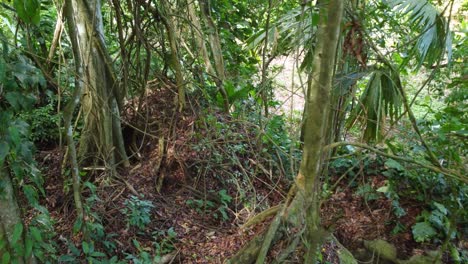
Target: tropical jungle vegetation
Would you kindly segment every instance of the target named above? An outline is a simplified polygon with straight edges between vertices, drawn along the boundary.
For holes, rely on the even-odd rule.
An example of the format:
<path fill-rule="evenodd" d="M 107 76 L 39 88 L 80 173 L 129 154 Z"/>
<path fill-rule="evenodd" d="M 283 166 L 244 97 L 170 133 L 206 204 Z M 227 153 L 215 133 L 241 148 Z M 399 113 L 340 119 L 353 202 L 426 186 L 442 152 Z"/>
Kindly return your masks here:
<path fill-rule="evenodd" d="M 468 0 L 152 0 L 0 0 L 0 219 L 0 263 L 258 263 L 468 263 L 468 20 Z"/>

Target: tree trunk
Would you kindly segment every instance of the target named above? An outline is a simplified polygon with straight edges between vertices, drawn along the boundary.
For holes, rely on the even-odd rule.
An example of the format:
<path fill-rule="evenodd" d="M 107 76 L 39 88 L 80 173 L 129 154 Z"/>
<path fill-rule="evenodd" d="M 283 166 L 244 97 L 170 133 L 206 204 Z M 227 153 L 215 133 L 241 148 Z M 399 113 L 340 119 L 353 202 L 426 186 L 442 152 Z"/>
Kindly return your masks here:
<path fill-rule="evenodd" d="M 185 85 L 183 76 L 182 72 L 182 68 L 181 64 L 179 60 L 177 42 L 177 36 L 175 27 L 173 21 L 171 17 L 169 17 L 170 9 L 166 0 L 162 1 L 162 15 L 161 19 L 166 29 L 170 46 L 171 52 L 171 61 L 170 63 L 175 75 L 176 80 L 176 84 L 178 89 L 177 103 L 179 107 L 179 112 L 184 108 L 186 103 L 185 100 Z"/>
<path fill-rule="evenodd" d="M 321 1 L 320 10 L 320 22 L 317 34 L 318 42 L 314 54 L 312 73 L 312 80 L 310 84 L 307 100 L 308 110 L 305 118 L 304 149 L 299 175 L 304 175 L 304 190 L 301 190 L 301 186 L 297 186 L 299 190 L 298 195 L 302 193 L 305 197 L 306 225 L 306 232 L 305 230 L 307 252 L 305 256 L 304 263 L 315 263 L 315 258 L 318 244 L 317 237 L 317 233 L 319 229 L 319 178 L 321 170 L 321 160 L 326 134 L 328 111 L 336 57 L 336 49 L 340 32 L 340 26 L 344 5 L 343 0 L 330 0 L 328 1 Z"/>
<path fill-rule="evenodd" d="M 82 64 L 78 41 L 77 25 L 73 15 L 73 8 L 69 0 L 65 5 L 65 13 L 68 18 L 67 22 L 74 58 L 76 74 L 74 91 L 71 99 L 68 103 L 63 113 L 64 124 L 65 132 L 66 130 L 65 136 L 67 144 L 68 155 L 71 168 L 72 180 L 73 196 L 78 220 L 79 218 L 82 222 L 84 218 L 84 212 L 81 194 L 81 182 L 76 148 L 74 139 L 73 138 L 73 114 L 80 101 L 80 98 L 84 88 L 84 83 L 82 77 L 81 79 L 83 69 Z M 83 233 L 87 234 L 85 229 Z"/>
<path fill-rule="evenodd" d="M 110 168 L 113 173 L 117 164 L 121 163 L 125 166 L 130 166 L 125 152 L 120 122 L 120 109 L 122 105 L 124 96 L 120 92 L 105 43 L 104 38 L 100 0 L 67 0 L 68 10 L 67 15 L 68 23 L 74 22 L 68 27 L 76 27 L 74 31 L 76 35 L 77 41 L 72 43 L 79 52 L 76 56 L 81 58 L 74 63 L 80 63 L 79 68 L 81 69 L 77 74 L 84 86 L 82 98 L 82 104 L 84 123 L 78 154 L 81 159 L 90 160 Z"/>
<path fill-rule="evenodd" d="M 22 237 L 17 242 L 12 241 L 13 237 L 13 233 L 15 226 L 22 223 L 18 204 L 14 194 L 13 187 L 10 175 L 2 164 L 0 167 L 0 183 L 1 187 L 0 198 L 0 242 L 6 242 L 6 247 L 0 249 L 0 259 L 2 259 L 6 253 L 9 253 L 13 261 L 13 259 L 17 260 L 19 264 L 25 263 L 23 256 L 16 257 L 12 256 L 10 250 L 14 247 L 13 243 L 18 244 L 24 243 Z"/>
<path fill-rule="evenodd" d="M 206 47 L 202 29 L 199 18 L 196 14 L 196 9 L 193 1 L 192 0 L 188 0 L 187 2 L 187 6 L 190 19 L 192 25 L 195 42 L 198 49 L 200 49 L 201 55 L 204 61 L 205 67 L 206 67 L 206 71 L 211 75 L 216 76 L 216 73 L 213 68 L 210 60 L 208 52 Z"/>
<path fill-rule="evenodd" d="M 224 103 L 224 108 L 225 112 L 229 112 L 229 98 L 227 93 L 224 87 L 225 75 L 225 68 L 224 63 L 220 41 L 217 29 L 211 16 L 210 4 L 210 0 L 200 0 L 201 15 L 208 30 L 208 36 L 212 55 L 214 60 L 217 80 L 215 81 L 222 96 Z"/>
<path fill-rule="evenodd" d="M 318 42 L 314 52 L 313 68 L 311 73 L 306 101 L 304 120 L 304 135 L 303 156 L 299 172 L 296 178 L 295 191 L 290 191 L 290 195 L 295 194 L 291 202 L 286 201 L 284 209 L 279 212 L 268 231 L 261 248 L 257 246 L 258 242 L 254 239 L 229 261 L 234 263 L 241 258 L 245 263 L 251 263 L 256 260 L 258 264 L 265 260 L 266 254 L 265 247 L 267 250 L 278 235 L 273 232 L 285 232 L 279 226 L 277 218 L 281 218 L 282 222 L 288 225 L 301 228 L 303 222 L 305 222 L 304 246 L 305 250 L 304 263 L 315 263 L 318 246 L 324 240 L 324 233 L 319 227 L 319 177 L 321 170 L 322 151 L 327 132 L 327 121 L 330 96 L 335 64 L 336 49 L 340 32 L 340 25 L 344 6 L 342 0 L 320 1 L 320 21 L 317 36 Z"/>

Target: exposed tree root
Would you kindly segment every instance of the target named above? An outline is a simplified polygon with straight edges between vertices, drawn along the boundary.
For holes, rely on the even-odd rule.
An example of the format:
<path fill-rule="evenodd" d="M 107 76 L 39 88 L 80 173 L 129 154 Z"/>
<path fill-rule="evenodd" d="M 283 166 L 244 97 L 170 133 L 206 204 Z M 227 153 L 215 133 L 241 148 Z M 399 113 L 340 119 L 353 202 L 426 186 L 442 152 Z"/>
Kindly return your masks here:
<path fill-rule="evenodd" d="M 280 204 L 269 208 L 254 216 L 249 219 L 248 219 L 246 223 L 240 227 L 242 231 L 249 227 L 252 226 L 256 225 L 262 222 L 267 218 L 275 214 L 282 208 L 283 204 Z"/>
<path fill-rule="evenodd" d="M 283 206 L 283 208 L 281 212 L 276 214 L 276 216 L 270 225 L 270 226 L 267 232 L 261 248 L 258 255 L 256 262 L 256 264 L 260 264 L 265 263 L 265 260 L 270 247 L 273 241 L 278 236 L 276 235 L 280 226 L 282 217 L 284 214 L 286 206 Z M 282 232 L 278 232 L 281 235 Z"/>
<path fill-rule="evenodd" d="M 331 235 L 330 236 L 331 240 L 339 247 L 339 250 L 337 251 L 340 262 L 341 263 L 357 264 L 358 263 L 357 261 L 351 252 L 339 242 L 339 241 L 333 234 Z"/>
<path fill-rule="evenodd" d="M 289 226 L 296 227 L 304 221 L 296 221 L 297 209 L 302 207 L 303 203 L 302 195 L 296 193 L 296 187 L 294 185 L 289 192 L 285 203 L 271 208 L 254 217 L 254 221 L 251 220 L 249 226 L 253 225 L 253 222 L 258 223 L 262 221 L 268 216 L 276 212 L 276 215 L 269 227 L 268 231 L 260 234 L 255 237 L 250 241 L 235 255 L 226 262 L 231 264 L 238 263 L 243 263 L 247 264 L 254 263 L 264 263 L 268 252 L 272 245 L 273 245 L 283 237 Z"/>
<path fill-rule="evenodd" d="M 296 249 L 299 245 L 300 240 L 301 242 L 301 237 L 304 231 L 304 229 L 303 229 L 297 234 L 296 234 L 290 243 L 288 243 L 289 246 L 281 252 L 277 258 L 273 263 L 273 264 L 277 264 L 284 263 L 287 259 Z"/>
<path fill-rule="evenodd" d="M 256 260 L 259 252 L 263 244 L 263 241 L 265 237 L 265 233 L 263 233 L 258 235 L 251 240 L 235 255 L 230 259 L 227 262 L 227 264 L 243 263 L 247 264 L 254 263 Z"/>

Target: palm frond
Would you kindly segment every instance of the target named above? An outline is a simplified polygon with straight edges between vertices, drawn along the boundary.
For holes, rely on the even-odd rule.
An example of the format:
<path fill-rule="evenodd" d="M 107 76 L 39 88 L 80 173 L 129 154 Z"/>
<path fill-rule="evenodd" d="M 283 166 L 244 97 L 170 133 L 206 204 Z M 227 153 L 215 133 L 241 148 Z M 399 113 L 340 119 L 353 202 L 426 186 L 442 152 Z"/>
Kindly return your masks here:
<path fill-rule="evenodd" d="M 276 49 L 271 52 L 278 54 L 290 53 L 295 48 L 309 46 L 314 38 L 315 33 L 318 22 L 318 12 L 314 6 L 306 6 L 303 10 L 301 6 L 293 9 L 278 19 L 277 21 L 273 22 L 267 34 L 265 29 L 260 30 L 248 39 L 245 44 L 246 48 L 253 50 L 257 50 L 263 48 L 263 44 L 268 34 L 269 47 Z M 296 34 L 299 27 L 301 31 L 300 34 Z"/>
<path fill-rule="evenodd" d="M 359 120 L 364 131 L 363 138 L 367 141 L 380 141 L 386 118 L 390 118 L 392 120 L 400 114 L 402 103 L 402 98 L 398 88 L 401 84 L 399 74 L 389 69 L 385 68 L 374 71 L 370 76 L 370 78 L 361 96 L 357 105 L 351 113 L 347 123 L 348 128 L 353 125 Z"/>
<path fill-rule="evenodd" d="M 386 2 L 389 7 L 393 8 L 396 12 L 408 15 L 411 28 L 417 32 L 421 32 L 417 39 L 416 43 L 411 50 L 411 56 L 409 56 L 402 66 L 406 64 L 412 56 L 415 57 L 418 63 L 418 68 L 425 63 L 432 65 L 442 58 L 447 51 L 447 58 L 450 63 L 451 57 L 451 35 L 448 29 L 446 20 L 440 12 L 427 0 L 387 0 Z"/>

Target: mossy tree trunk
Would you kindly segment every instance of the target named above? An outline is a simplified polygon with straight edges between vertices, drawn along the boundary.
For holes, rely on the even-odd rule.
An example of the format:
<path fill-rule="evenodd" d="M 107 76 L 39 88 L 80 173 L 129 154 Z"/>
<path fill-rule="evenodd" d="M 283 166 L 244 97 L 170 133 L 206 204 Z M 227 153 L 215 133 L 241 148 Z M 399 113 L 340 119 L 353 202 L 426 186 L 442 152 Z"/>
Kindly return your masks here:
<path fill-rule="evenodd" d="M 225 112 L 229 112 L 229 96 L 224 86 L 226 76 L 221 44 L 217 28 L 215 24 L 211 15 L 211 0 L 200 0 L 199 3 L 201 11 L 201 16 L 204 22 L 206 28 L 212 55 L 213 57 L 215 68 L 216 73 L 216 77 L 215 81 L 223 99 L 224 109 Z"/>
<path fill-rule="evenodd" d="M 208 51 L 206 47 L 205 41 L 200 20 L 196 12 L 196 8 L 193 0 L 187 0 L 187 11 L 189 15 L 190 20 L 196 46 L 200 51 L 201 58 L 202 58 L 206 68 L 206 72 L 213 76 L 216 76 L 216 73 L 212 65 L 210 60 Z"/>
<path fill-rule="evenodd" d="M 79 63 L 76 77 L 80 79 L 83 85 L 82 104 L 84 123 L 78 153 L 80 159 L 107 166 L 113 173 L 117 164 L 129 165 L 123 142 L 120 119 L 120 109 L 122 105 L 124 96 L 119 86 L 105 45 L 100 0 L 69 0 L 65 3 L 68 5 L 67 20 L 70 27 L 74 27 L 73 33 L 76 34 L 76 41 L 72 42 L 75 57 L 75 63 Z"/>
<path fill-rule="evenodd" d="M 321 164 L 327 131 L 327 123 L 331 90 L 335 66 L 336 53 L 344 4 L 342 0 L 320 1 L 320 20 L 317 35 L 318 42 L 315 48 L 313 64 L 306 101 L 304 120 L 304 135 L 303 156 L 299 172 L 296 178 L 296 184 L 290 192 L 291 201 L 286 201 L 266 233 L 261 235 L 263 242 L 259 242 L 258 238 L 253 239 L 237 254 L 231 259 L 229 263 L 264 263 L 268 250 L 275 241 L 282 236 L 286 229 L 284 226 L 291 226 L 304 231 L 296 233 L 303 236 L 305 254 L 304 263 L 315 263 L 317 250 L 325 233 L 319 228 L 319 193 L 320 173 L 322 169 Z"/>
<path fill-rule="evenodd" d="M 305 200 L 306 222 L 305 240 L 307 244 L 307 251 L 304 259 L 304 263 L 315 263 L 315 257 L 317 250 L 317 235 L 319 228 L 319 178 L 321 170 L 321 159 L 325 141 L 328 131 L 327 119 L 328 115 L 331 89 L 333 82 L 337 45 L 340 33 L 340 27 L 344 5 L 343 0 L 331 0 L 319 2 L 324 4 L 319 6 L 321 15 L 317 36 L 318 42 L 314 54 L 312 73 L 312 80 L 308 91 L 307 102 L 307 113 L 304 121 L 305 126 L 303 155 L 299 175 L 304 175 L 304 180 L 303 189 L 298 185 L 299 190 L 298 195 L 303 194 Z"/>
<path fill-rule="evenodd" d="M 170 3 L 165 0 L 161 1 L 161 19 L 166 29 L 170 48 L 171 52 L 170 64 L 175 76 L 178 93 L 176 99 L 179 111 L 182 111 L 185 106 L 186 102 L 185 95 L 185 83 L 182 71 L 182 66 L 179 59 L 179 55 L 177 41 L 177 37 L 176 28 L 172 17 L 170 17 L 171 13 Z"/>
<path fill-rule="evenodd" d="M 9 254 L 17 263 L 25 263 L 29 260 L 25 260 L 22 256 L 18 257 L 11 256 L 11 250 L 18 247 L 18 245 L 24 249 L 23 240 L 21 237 L 18 241 L 13 241 L 13 235 L 15 226 L 22 223 L 19 207 L 14 192 L 12 181 L 10 175 L 3 165 L 0 165 L 0 244 L 2 245 L 0 248 L 0 259 L 6 258 L 5 254 Z M 31 262 L 34 262 L 31 257 Z"/>

